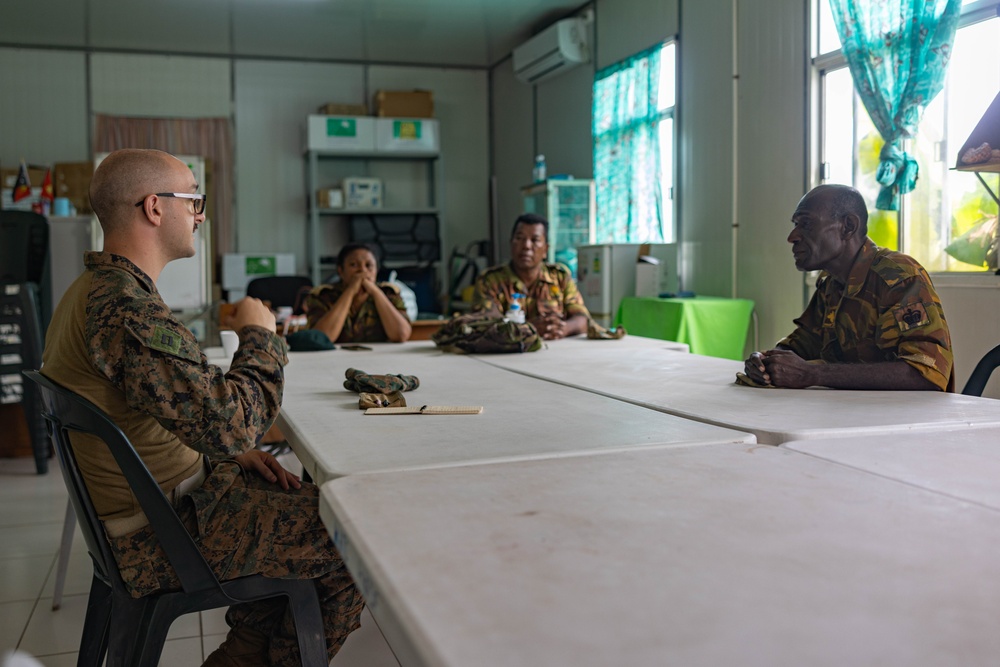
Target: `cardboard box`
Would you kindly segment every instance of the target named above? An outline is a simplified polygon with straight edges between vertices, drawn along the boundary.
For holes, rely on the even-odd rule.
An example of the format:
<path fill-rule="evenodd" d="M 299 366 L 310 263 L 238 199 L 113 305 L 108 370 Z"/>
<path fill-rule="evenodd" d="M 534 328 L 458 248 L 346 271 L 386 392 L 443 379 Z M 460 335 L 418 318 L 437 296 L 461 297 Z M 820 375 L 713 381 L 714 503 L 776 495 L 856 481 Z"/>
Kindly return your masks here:
<path fill-rule="evenodd" d="M 439 150 L 438 120 L 386 118 L 378 118 L 376 122 L 376 139 L 375 144 L 377 152 L 419 154 L 437 154 Z"/>
<path fill-rule="evenodd" d="M 350 104 L 328 103 L 321 106 L 317 111 L 318 114 L 323 115 L 348 116 L 364 116 L 368 115 L 368 110 L 366 104 Z"/>
<path fill-rule="evenodd" d="M 660 263 L 656 258 L 644 255 L 639 255 L 635 270 L 636 277 L 635 292 L 635 296 L 640 297 L 657 297 L 660 292 Z"/>
<path fill-rule="evenodd" d="M 339 188 L 322 188 L 317 191 L 316 204 L 319 209 L 338 209 L 343 208 L 344 204 L 343 195 L 343 191 Z"/>
<path fill-rule="evenodd" d="M 340 116 L 310 115 L 307 119 L 307 127 L 306 150 L 331 150 L 349 153 L 356 152 L 361 153 L 374 151 L 375 118 L 360 116 Z"/>
<path fill-rule="evenodd" d="M 431 91 L 416 90 L 412 91 L 380 91 L 375 92 L 373 107 L 374 111 L 373 115 L 380 117 L 411 118 L 433 118 L 433 96 Z"/>
<path fill-rule="evenodd" d="M 345 208 L 383 208 L 382 179 L 364 177 L 343 178 L 343 187 Z"/>
<path fill-rule="evenodd" d="M 53 166 L 53 177 L 54 197 L 68 197 L 79 215 L 88 214 L 92 212 L 89 199 L 89 190 L 94 168 L 93 162 L 79 162 L 75 163 L 58 163 Z"/>

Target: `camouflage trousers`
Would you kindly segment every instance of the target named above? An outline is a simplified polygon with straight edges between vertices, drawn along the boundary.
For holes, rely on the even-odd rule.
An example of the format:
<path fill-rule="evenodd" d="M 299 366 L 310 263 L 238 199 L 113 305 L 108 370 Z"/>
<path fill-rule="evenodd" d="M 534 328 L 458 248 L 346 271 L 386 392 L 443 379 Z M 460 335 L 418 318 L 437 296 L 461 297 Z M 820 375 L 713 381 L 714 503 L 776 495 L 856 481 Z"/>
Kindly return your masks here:
<path fill-rule="evenodd" d="M 303 482 L 301 489 L 286 491 L 252 473 L 246 473 L 234 462 L 217 463 L 201 487 L 182 497 L 177 512 L 220 581 L 256 574 L 279 578 L 307 578 L 315 581 L 324 620 L 329 658 L 333 658 L 350 632 L 358 628 L 363 601 L 319 517 L 317 487 Z M 123 578 L 133 596 L 140 597 L 162 589 L 179 589 L 179 582 L 149 526 L 109 541 Z M 294 623 L 284 597 L 238 604 L 229 608 L 225 619 L 230 626 L 244 625 L 269 637 L 269 664 L 274 665 L 301 665 Z"/>

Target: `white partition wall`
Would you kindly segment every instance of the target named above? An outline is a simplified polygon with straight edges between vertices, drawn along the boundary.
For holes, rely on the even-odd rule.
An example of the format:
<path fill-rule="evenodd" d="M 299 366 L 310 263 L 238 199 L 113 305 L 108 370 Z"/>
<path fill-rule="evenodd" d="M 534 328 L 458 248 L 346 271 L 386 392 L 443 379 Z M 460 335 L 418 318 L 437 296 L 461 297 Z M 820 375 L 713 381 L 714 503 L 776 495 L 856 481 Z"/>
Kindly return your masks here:
<path fill-rule="evenodd" d="M 324 103 L 336 101 L 358 103 L 365 97 L 364 67 L 359 65 L 239 60 L 234 65 L 235 94 L 236 184 L 237 252 L 259 252 L 264 250 L 296 253 L 298 273 L 306 273 L 306 204 L 303 132 L 306 117 Z M 332 241 L 343 243 L 347 238 L 345 230 L 330 230 Z"/>
<path fill-rule="evenodd" d="M 441 222 L 442 256 L 445 260 L 455 245 L 463 249 L 469 242 L 488 238 L 489 123 L 488 106 L 488 77 L 485 70 L 369 65 L 367 84 L 370 97 L 376 90 L 404 90 L 421 89 L 434 91 L 434 115 L 440 122 L 440 168 L 443 178 L 439 191 L 443 194 Z"/>
<path fill-rule="evenodd" d="M 86 57 L 83 53 L 28 49 L 13 49 L 1 48 L 0 53 L 0 167 L 16 167 L 21 158 L 35 165 L 88 160 L 88 140 L 89 130 L 87 120 Z"/>

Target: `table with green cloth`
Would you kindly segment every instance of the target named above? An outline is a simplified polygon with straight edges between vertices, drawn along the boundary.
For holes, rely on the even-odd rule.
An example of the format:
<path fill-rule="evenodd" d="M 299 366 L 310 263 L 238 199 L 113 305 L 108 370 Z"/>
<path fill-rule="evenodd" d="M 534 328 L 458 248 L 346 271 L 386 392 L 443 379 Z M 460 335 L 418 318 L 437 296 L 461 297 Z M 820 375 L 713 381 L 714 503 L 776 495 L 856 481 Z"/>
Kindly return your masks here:
<path fill-rule="evenodd" d="M 691 353 L 737 360 L 744 360 L 744 349 L 754 304 L 753 300 L 702 296 L 682 298 L 626 297 L 622 299 L 614 324 L 624 326 L 628 333 L 646 337 L 688 343 Z"/>

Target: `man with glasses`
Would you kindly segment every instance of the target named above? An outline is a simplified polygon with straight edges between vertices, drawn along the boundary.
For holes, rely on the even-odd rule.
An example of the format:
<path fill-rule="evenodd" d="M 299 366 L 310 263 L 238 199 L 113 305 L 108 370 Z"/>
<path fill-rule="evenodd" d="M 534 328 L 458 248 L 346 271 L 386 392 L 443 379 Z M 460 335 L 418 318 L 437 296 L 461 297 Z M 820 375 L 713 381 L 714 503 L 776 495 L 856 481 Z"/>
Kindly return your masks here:
<path fill-rule="evenodd" d="M 86 270 L 67 291 L 54 314 L 47 333 L 42 373 L 96 404 L 121 426 L 176 509 L 218 577 L 228 579 L 251 575 L 314 579 L 323 610 L 330 659 L 356 627 L 363 602 L 320 520 L 316 486 L 300 482 L 269 454 L 253 448 L 275 419 L 281 403 L 286 345 L 275 332 L 275 317 L 257 298 L 240 300 L 230 322 L 241 341 L 228 372 L 207 363 L 193 334 L 171 314 L 154 285 L 167 262 L 194 255 L 194 233 L 205 218 L 205 201 L 189 167 L 169 154 L 150 150 L 120 150 L 105 158 L 94 174 L 89 195 L 104 232 L 104 251 L 85 254 Z M 88 444 L 88 436 L 80 435 L 72 441 L 95 506 L 102 520 L 126 586 L 138 597 L 179 585 L 146 519 L 106 447 Z M 283 597 L 231 606 L 226 617 L 231 629 L 226 642 L 205 661 L 212 666 L 300 664 L 295 628 Z"/>

